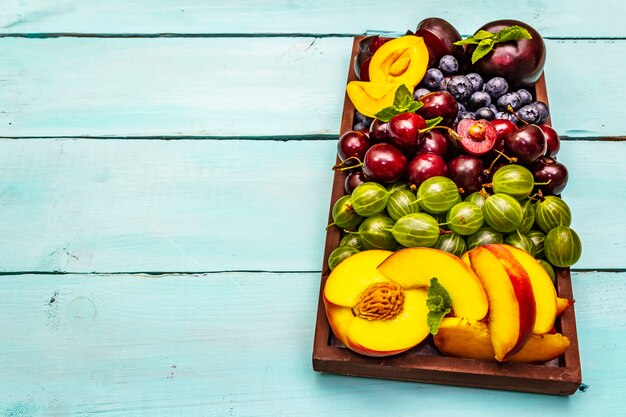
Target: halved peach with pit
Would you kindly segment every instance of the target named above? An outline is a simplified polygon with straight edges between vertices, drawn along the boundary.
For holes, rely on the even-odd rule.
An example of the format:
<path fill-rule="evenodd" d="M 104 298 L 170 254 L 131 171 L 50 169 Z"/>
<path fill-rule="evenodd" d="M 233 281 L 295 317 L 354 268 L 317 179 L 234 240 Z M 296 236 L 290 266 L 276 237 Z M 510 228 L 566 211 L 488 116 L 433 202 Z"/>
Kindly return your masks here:
<path fill-rule="evenodd" d="M 393 252 L 378 250 L 368 250 L 356 254 L 345 260 L 334 269 L 328 278 L 323 291 L 323 298 L 329 323 L 336 337 L 349 348 L 356 352 L 370 356 L 386 356 L 403 352 L 415 346 L 425 339 L 429 333 L 426 317 L 429 311 L 426 304 L 427 294 L 424 288 L 406 288 L 383 275 L 376 267 Z"/>

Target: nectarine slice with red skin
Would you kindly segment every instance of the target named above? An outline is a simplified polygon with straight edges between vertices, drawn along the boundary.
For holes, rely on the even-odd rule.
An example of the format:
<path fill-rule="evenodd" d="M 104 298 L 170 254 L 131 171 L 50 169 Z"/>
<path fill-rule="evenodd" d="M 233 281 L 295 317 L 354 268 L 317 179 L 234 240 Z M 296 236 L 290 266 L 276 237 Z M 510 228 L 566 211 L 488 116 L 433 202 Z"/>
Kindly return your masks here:
<path fill-rule="evenodd" d="M 574 304 L 575 300 L 571 300 L 566 298 L 558 297 L 557 298 L 557 317 L 561 315 L 568 307 Z"/>
<path fill-rule="evenodd" d="M 481 281 L 486 292 L 489 303 L 489 326 L 491 342 L 495 353 L 496 360 L 503 361 L 518 352 L 524 345 L 530 336 L 534 326 L 536 306 L 531 283 L 527 273 L 516 260 L 511 253 L 496 245 L 486 245 L 475 248 L 469 252 L 469 257 L 472 268 Z"/>
<path fill-rule="evenodd" d="M 489 306 L 487 298 L 481 282 L 469 266 L 459 258 L 447 252 L 430 248 L 415 247 L 405 249 L 395 252 L 385 259 L 378 267 L 378 271 L 391 280 L 406 288 L 428 288 L 431 278 L 435 277 L 446 290 L 452 299 L 452 308 L 454 315 L 479 320 L 486 316 Z"/>
<path fill-rule="evenodd" d="M 557 295 L 553 284 L 548 274 L 538 261 L 528 253 L 524 251 L 509 245 L 499 245 L 511 253 L 527 272 L 531 283 L 535 300 L 536 310 L 535 324 L 532 332 L 536 334 L 548 333 L 553 326 L 557 315 Z"/>
<path fill-rule="evenodd" d="M 444 318 L 440 324 L 439 331 L 434 337 L 434 342 L 436 346 L 444 355 L 463 358 L 491 361 L 495 361 L 495 353 L 491 343 L 488 325 L 483 322 L 475 322 L 460 318 Z M 561 356 L 570 345 L 569 338 L 559 333 L 552 334 L 532 334 L 521 350 L 506 360 L 510 362 L 535 363 L 543 363 Z"/>

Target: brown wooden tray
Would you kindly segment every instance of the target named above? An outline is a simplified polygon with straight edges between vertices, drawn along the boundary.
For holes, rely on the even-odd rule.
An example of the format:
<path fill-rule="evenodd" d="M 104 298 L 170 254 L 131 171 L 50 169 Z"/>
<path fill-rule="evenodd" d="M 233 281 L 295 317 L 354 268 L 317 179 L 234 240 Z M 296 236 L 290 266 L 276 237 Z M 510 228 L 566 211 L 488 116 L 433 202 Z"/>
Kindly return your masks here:
<path fill-rule="evenodd" d="M 562 357 L 545 364 L 499 363 L 441 356 L 434 345 L 430 336 L 420 345 L 402 354 L 384 358 L 367 357 L 356 353 L 343 346 L 334 336 L 327 320 L 321 292 L 330 273 L 327 263 L 329 254 L 339 245 L 341 231 L 334 227 L 327 229 L 313 351 L 313 367 L 315 371 L 346 375 L 484 388 L 569 396 L 578 390 L 582 379 L 574 309 L 571 305 L 557 320 L 555 327 L 570 339 L 571 344 Z M 569 269 L 557 270 L 557 293 L 562 297 L 573 299 Z M 352 129 L 355 109 L 346 94 L 344 103 L 340 134 Z M 338 198 L 345 194 L 343 185 L 346 173 L 336 172 L 333 180 L 330 209 Z M 538 100 L 548 103 L 545 80 L 543 74 L 535 86 L 535 93 Z M 355 37 L 349 68 L 348 82 L 356 79 L 353 63 L 361 37 Z M 329 224 L 332 219 L 329 209 Z"/>

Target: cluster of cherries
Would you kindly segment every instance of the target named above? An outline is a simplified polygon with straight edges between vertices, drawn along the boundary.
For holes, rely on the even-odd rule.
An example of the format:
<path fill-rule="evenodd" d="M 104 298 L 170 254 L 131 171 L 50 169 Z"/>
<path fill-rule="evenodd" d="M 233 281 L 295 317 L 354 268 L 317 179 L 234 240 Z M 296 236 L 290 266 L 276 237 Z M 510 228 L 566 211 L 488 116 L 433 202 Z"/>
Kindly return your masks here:
<path fill-rule="evenodd" d="M 529 124 L 520 119 L 517 123 L 506 119 L 486 120 L 461 119 L 457 121 L 458 103 L 448 91 L 436 91 L 418 98 L 423 105 L 418 111 L 398 114 L 386 122 L 376 119 L 370 119 L 357 112 L 354 121 L 354 129 L 343 134 L 338 141 L 338 155 L 341 161 L 336 168 L 349 170 L 345 183 L 345 191 L 349 194 L 361 183 L 369 181 L 385 184 L 406 181 L 414 190 L 426 179 L 435 176 L 446 176 L 454 181 L 463 195 L 479 191 L 489 182 L 498 168 L 509 163 L 515 163 L 526 166 L 533 174 L 538 190 L 545 195 L 559 195 L 566 185 L 568 177 L 567 168 L 555 159 L 560 146 L 560 139 L 556 131 L 546 124 Z M 433 128 L 428 128 L 426 120 L 441 118 L 441 122 Z"/>

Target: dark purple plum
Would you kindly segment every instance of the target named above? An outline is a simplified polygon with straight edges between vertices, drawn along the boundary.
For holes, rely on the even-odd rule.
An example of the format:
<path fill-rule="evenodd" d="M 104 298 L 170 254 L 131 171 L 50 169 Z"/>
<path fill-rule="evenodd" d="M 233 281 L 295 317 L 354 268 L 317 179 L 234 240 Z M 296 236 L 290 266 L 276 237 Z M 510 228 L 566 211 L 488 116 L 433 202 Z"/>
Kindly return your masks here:
<path fill-rule="evenodd" d="M 429 53 L 429 67 L 436 67 L 440 60 L 445 55 L 452 55 L 459 59 L 463 58 L 463 47 L 453 44 L 462 39 L 461 35 L 450 23 L 443 19 L 434 17 L 422 20 L 417 26 L 415 34 L 418 36 L 423 37 Z"/>
<path fill-rule="evenodd" d="M 466 63 L 477 72 L 485 77 L 493 77 L 497 76 L 504 77 L 513 85 L 530 85 L 535 83 L 541 75 L 545 62 L 545 44 L 540 34 L 528 24 L 515 20 L 498 20 L 486 24 L 478 29 L 494 33 L 498 33 L 501 29 L 515 25 L 526 28 L 531 35 L 532 39 L 524 39 L 495 44 L 493 50 L 472 65 L 471 57 L 477 45 L 468 45 L 465 51 Z"/>

